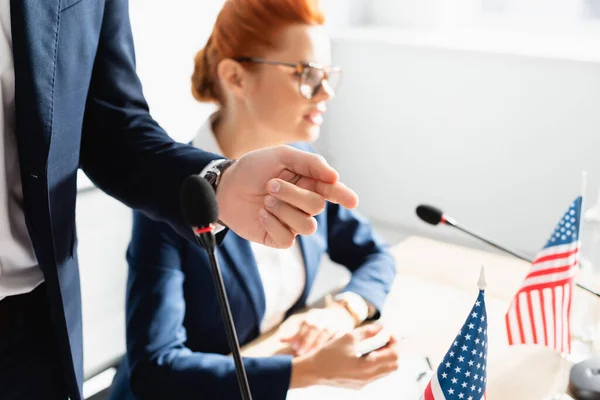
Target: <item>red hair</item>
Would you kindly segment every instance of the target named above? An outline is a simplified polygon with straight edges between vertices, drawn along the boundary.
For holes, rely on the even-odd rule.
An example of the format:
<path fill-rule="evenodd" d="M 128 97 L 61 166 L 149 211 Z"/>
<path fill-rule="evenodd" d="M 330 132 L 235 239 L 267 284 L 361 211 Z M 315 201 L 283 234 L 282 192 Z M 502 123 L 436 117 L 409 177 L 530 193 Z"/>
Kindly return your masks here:
<path fill-rule="evenodd" d="M 192 94 L 199 102 L 209 102 L 222 103 L 217 82 L 217 66 L 222 59 L 247 56 L 252 57 L 260 56 L 259 52 L 277 47 L 276 40 L 279 32 L 285 27 L 296 24 L 320 25 L 324 24 L 324 13 L 319 9 L 318 0 L 226 0 L 217 18 L 212 33 L 203 49 L 196 54 L 194 61 L 194 71 L 192 75 Z"/>

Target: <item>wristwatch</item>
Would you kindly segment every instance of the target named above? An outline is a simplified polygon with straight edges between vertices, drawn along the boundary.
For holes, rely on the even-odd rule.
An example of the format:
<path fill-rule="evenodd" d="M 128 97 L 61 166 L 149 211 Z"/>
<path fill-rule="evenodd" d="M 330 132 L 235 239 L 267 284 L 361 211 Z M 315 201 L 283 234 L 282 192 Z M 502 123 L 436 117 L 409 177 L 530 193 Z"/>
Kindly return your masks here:
<path fill-rule="evenodd" d="M 218 159 L 210 162 L 204 169 L 200 175 L 206 179 L 212 187 L 216 194 L 217 188 L 221 178 L 223 172 L 232 165 L 236 162 L 236 160 L 224 159 Z"/>
<path fill-rule="evenodd" d="M 237 160 L 223 159 L 219 159 L 211 161 L 201 172 L 200 176 L 207 180 L 213 189 L 216 195 L 218 185 L 223 172 L 229 167 L 234 164 Z M 220 219 L 218 219 L 214 230 L 215 234 L 220 232 L 227 227 Z"/>
<path fill-rule="evenodd" d="M 340 293 L 333 297 L 333 300 L 345 307 L 355 320 L 357 326 L 363 322 L 368 318 L 369 312 L 369 308 L 367 302 L 359 295 L 355 293 L 351 292 L 344 292 Z"/>

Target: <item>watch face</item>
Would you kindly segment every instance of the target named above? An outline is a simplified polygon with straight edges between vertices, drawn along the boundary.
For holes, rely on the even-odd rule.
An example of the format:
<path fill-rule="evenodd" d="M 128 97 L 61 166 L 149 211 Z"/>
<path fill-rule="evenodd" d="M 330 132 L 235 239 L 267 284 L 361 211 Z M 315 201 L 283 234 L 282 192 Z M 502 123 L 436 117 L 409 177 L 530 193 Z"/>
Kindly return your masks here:
<path fill-rule="evenodd" d="M 211 171 L 210 171 L 206 173 L 204 177 L 215 190 L 216 188 L 216 184 L 217 174 Z"/>

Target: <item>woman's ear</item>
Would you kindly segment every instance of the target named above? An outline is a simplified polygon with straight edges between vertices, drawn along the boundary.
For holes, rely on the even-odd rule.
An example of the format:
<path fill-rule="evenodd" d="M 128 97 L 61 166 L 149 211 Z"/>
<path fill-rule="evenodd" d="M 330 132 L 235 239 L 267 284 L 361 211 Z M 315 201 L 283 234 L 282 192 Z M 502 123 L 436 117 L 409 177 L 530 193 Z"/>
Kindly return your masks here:
<path fill-rule="evenodd" d="M 240 63 L 232 59 L 226 59 L 220 60 L 220 62 L 217 68 L 217 73 L 222 89 L 238 98 L 243 98 L 244 94 L 244 85 L 246 84 L 247 76 L 247 72 Z"/>

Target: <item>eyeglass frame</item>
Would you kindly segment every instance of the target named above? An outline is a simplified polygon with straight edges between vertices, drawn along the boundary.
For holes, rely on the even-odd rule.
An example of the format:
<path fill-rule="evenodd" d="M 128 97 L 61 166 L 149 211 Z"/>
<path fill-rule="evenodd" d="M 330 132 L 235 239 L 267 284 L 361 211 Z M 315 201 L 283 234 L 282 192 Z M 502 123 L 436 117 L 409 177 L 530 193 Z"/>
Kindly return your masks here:
<path fill-rule="evenodd" d="M 298 76 L 300 78 L 306 69 L 311 68 L 323 71 L 324 75 L 319 84 L 314 90 L 310 97 L 306 97 L 301 90 L 302 82 L 299 78 L 299 93 L 305 98 L 309 100 L 315 96 L 323 86 L 323 81 L 327 79 L 328 76 L 332 71 L 340 74 L 340 80 L 342 73 L 342 68 L 336 66 L 326 67 L 316 63 L 310 62 L 296 62 L 298 63 L 270 60 L 258 57 L 237 57 L 232 60 L 242 63 L 246 62 L 260 64 L 285 66 L 290 67 L 295 69 Z M 336 90 L 332 88 L 332 90 Z"/>

